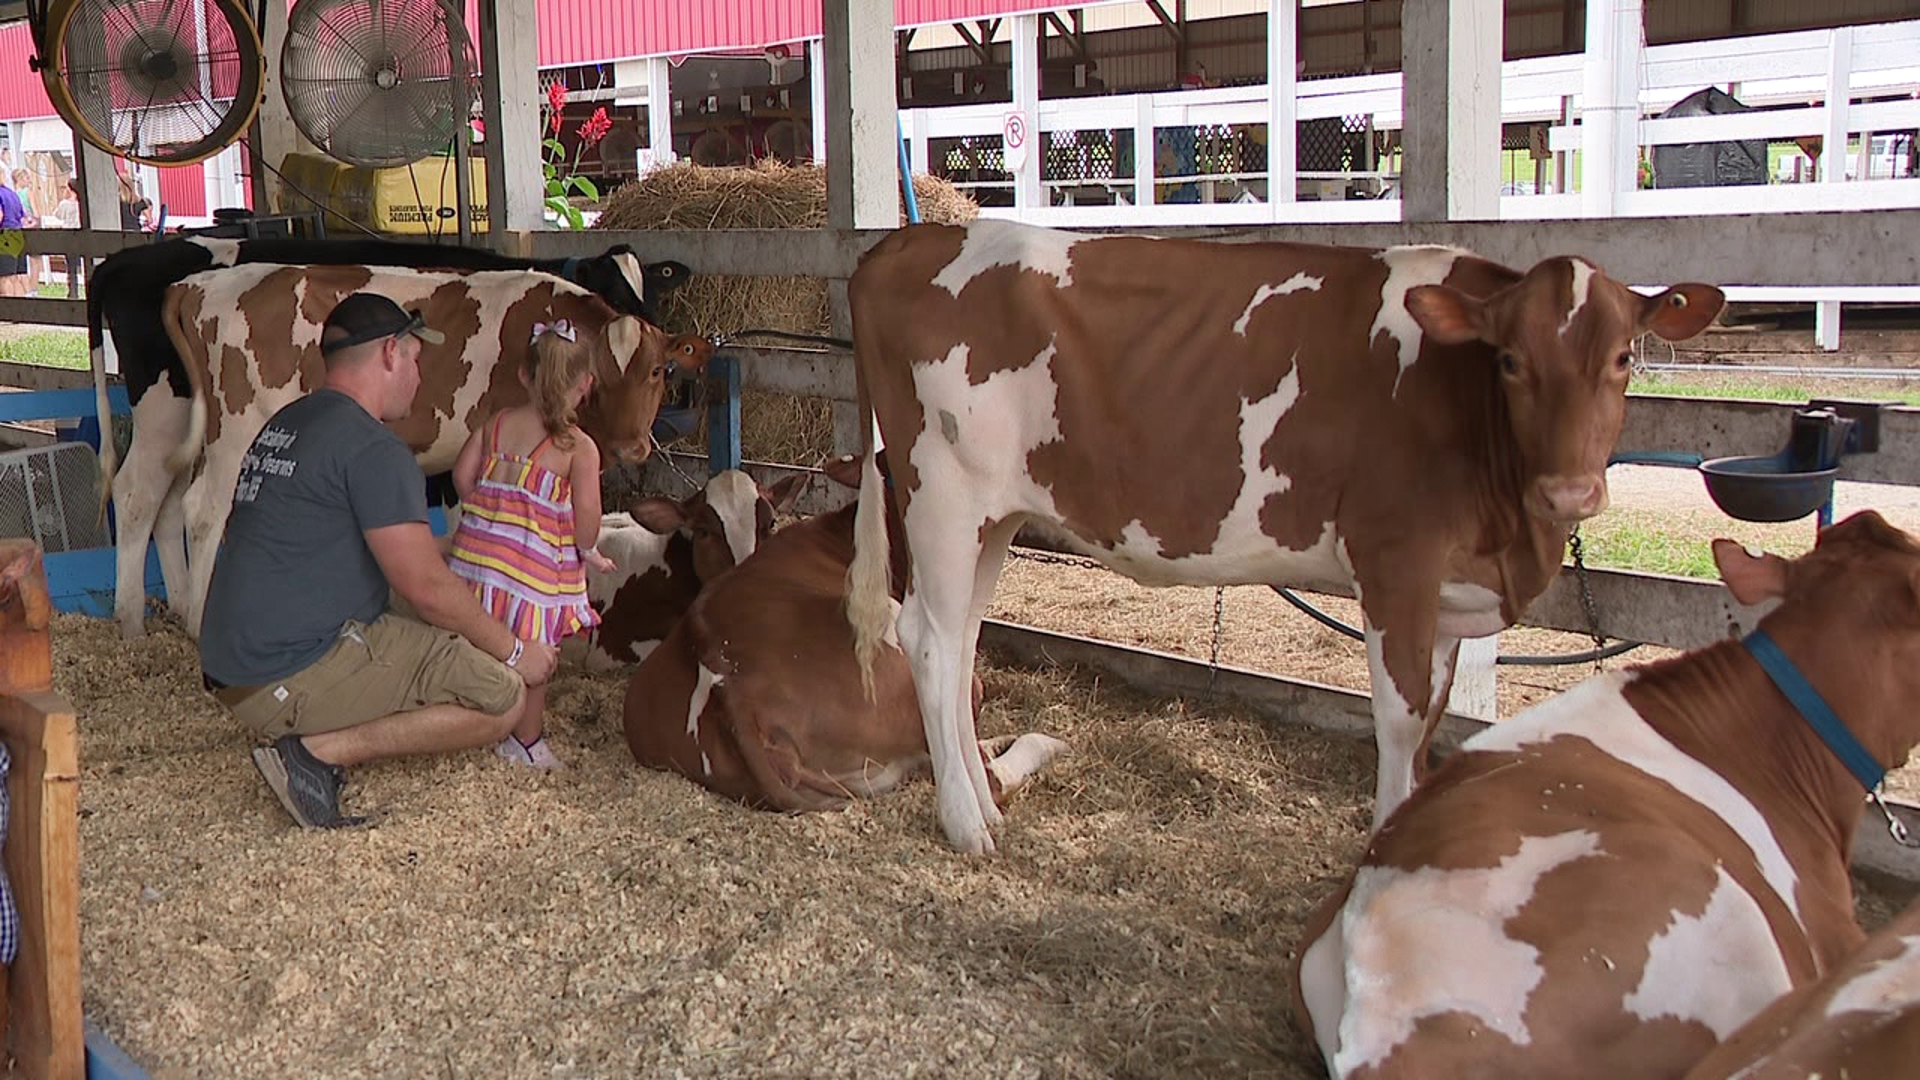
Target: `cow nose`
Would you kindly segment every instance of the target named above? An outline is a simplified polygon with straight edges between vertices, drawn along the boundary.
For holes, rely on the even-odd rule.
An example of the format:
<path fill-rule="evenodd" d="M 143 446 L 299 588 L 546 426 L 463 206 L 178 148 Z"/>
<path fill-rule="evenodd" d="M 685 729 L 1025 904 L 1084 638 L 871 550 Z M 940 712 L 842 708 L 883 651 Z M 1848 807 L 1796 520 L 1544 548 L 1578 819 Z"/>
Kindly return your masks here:
<path fill-rule="evenodd" d="M 1551 476 L 1541 478 L 1536 485 L 1537 515 L 1556 522 L 1574 522 L 1588 519 L 1602 512 L 1607 507 L 1608 495 L 1604 477 L 1590 475 L 1581 477 Z"/>

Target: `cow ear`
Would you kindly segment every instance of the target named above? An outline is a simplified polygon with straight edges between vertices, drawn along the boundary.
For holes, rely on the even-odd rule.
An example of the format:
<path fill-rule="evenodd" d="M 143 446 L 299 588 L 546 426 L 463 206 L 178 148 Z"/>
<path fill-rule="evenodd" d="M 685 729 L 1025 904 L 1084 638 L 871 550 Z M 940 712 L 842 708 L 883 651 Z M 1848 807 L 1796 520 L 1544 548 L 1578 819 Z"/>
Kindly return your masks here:
<path fill-rule="evenodd" d="M 857 489 L 861 481 L 862 459 L 859 455 L 836 457 L 822 465 L 822 470 L 829 479 L 844 486 Z"/>
<path fill-rule="evenodd" d="M 1722 538 L 1712 541 L 1712 552 L 1723 581 L 1739 603 L 1749 606 L 1783 596 L 1786 590 L 1788 561 L 1779 556 L 1768 553 L 1752 553 L 1734 540 Z"/>
<path fill-rule="evenodd" d="M 1427 337 L 1442 345 L 1458 345 L 1487 339 L 1487 319 L 1485 303 L 1450 287 L 1439 285 L 1421 285 L 1411 289 L 1406 293 L 1405 306 Z"/>
<path fill-rule="evenodd" d="M 630 507 L 630 516 L 641 526 L 658 535 L 665 535 L 675 532 L 687 524 L 689 518 L 681 505 L 673 500 L 658 496 L 652 496 L 640 500 Z"/>
<path fill-rule="evenodd" d="M 1642 299 L 1639 322 L 1641 329 L 1652 332 L 1666 341 L 1683 341 L 1700 333 L 1718 316 L 1725 303 L 1725 294 L 1717 287 L 1696 283 L 1687 283 L 1674 286 L 1657 295 Z"/>
<path fill-rule="evenodd" d="M 642 349 L 645 339 L 645 323 L 632 316 L 619 316 L 609 323 L 607 329 L 607 340 L 616 368 L 625 373 L 633 359 Z"/>
<path fill-rule="evenodd" d="M 776 513 L 786 513 L 790 511 L 805 487 L 809 478 L 803 473 L 796 473 L 775 482 L 765 490 L 764 494 Z"/>

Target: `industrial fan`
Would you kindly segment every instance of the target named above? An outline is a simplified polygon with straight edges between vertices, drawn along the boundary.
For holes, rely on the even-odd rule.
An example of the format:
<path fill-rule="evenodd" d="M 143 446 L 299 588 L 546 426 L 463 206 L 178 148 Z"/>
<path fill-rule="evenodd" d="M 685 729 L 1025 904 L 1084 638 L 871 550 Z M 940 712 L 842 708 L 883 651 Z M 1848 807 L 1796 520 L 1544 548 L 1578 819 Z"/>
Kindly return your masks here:
<path fill-rule="evenodd" d="M 210 157 L 234 142 L 252 120 L 261 103 L 265 64 L 255 24 L 240 0 L 71 0 L 46 10 L 41 62 L 43 81 L 55 109 L 85 140 L 132 161 L 161 166 L 189 164 Z"/>
<path fill-rule="evenodd" d="M 476 101 L 480 90 L 478 57 L 459 8 L 449 0 L 296 0 L 289 14 L 282 54 L 282 82 L 287 105 L 296 127 L 314 144 L 340 161 L 371 167 L 404 166 L 452 145 L 468 113 L 455 103 Z M 456 70 L 464 77 L 465 87 L 457 85 Z"/>

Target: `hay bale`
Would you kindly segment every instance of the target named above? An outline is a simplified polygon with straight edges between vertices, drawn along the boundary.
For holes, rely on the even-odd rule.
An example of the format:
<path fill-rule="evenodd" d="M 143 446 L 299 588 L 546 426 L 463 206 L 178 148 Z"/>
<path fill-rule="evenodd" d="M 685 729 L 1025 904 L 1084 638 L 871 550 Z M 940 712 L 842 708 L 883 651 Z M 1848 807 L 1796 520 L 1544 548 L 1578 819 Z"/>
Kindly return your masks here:
<path fill-rule="evenodd" d="M 710 167 L 681 162 L 655 170 L 613 192 L 595 228 L 612 230 L 818 228 L 826 224 L 826 170 L 816 166 L 789 166 L 770 159 L 749 167 Z M 825 336 L 830 330 L 826 283 L 819 278 L 703 275 L 695 264 L 695 276 L 665 299 L 660 308 L 661 323 L 670 331 L 710 334 L 761 328 Z M 743 453 L 751 459 L 813 465 L 830 455 L 832 426 L 829 403 L 821 399 L 793 399 L 749 392 L 742 401 Z M 943 179 L 916 174 L 913 185 L 923 221 L 955 224 L 976 218 L 979 209 L 972 199 Z M 705 441 L 704 425 L 688 441 Z"/>

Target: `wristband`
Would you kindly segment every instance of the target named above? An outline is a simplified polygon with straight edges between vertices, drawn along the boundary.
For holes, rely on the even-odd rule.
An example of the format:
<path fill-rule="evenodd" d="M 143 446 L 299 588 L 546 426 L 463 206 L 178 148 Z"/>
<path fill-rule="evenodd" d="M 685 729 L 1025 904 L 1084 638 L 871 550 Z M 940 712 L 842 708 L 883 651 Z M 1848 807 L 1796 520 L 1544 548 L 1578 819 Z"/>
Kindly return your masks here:
<path fill-rule="evenodd" d="M 524 648 L 524 641 L 516 636 L 514 642 L 511 652 L 504 662 L 510 668 L 515 667 L 518 659 L 522 656 Z"/>

